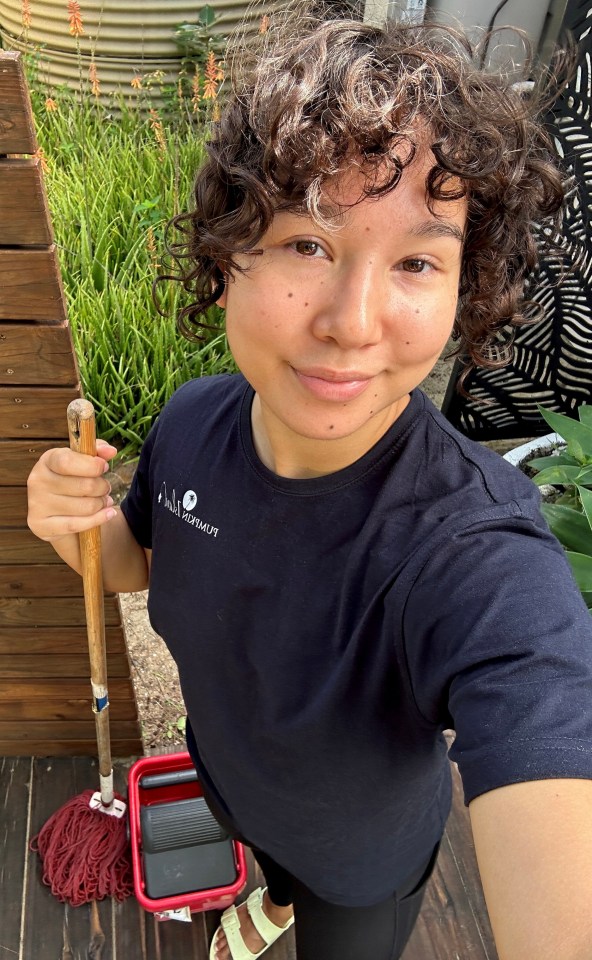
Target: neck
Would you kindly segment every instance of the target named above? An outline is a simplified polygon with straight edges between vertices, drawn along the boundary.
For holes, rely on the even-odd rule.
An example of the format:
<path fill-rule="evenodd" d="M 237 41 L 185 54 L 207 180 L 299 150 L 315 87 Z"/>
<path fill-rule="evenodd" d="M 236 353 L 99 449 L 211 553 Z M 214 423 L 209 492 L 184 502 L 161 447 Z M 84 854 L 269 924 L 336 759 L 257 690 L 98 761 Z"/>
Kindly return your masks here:
<path fill-rule="evenodd" d="M 257 393 L 252 404 L 251 421 L 253 441 L 258 457 L 267 467 L 279 476 L 291 479 L 309 479 L 333 473 L 345 468 L 364 456 L 382 437 L 406 407 L 409 400 L 408 394 L 400 400 L 395 409 L 390 407 L 373 417 L 362 437 L 358 431 L 354 435 L 332 440 L 308 438 L 295 433 L 274 417 L 261 402 Z"/>

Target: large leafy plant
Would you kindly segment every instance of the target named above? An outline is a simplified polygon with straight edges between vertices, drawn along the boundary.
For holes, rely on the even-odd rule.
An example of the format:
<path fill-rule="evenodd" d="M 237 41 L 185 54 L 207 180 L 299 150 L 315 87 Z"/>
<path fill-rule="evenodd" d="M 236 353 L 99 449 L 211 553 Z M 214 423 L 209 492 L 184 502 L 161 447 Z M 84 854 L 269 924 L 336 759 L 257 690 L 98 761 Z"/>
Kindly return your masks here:
<path fill-rule="evenodd" d="M 564 547 L 576 580 L 588 607 L 592 609 L 592 405 L 584 404 L 578 410 L 578 420 L 550 411 L 539 408 L 546 422 L 565 441 L 551 455 L 531 460 L 528 465 L 536 472 L 534 482 L 540 486 L 550 484 L 559 489 L 558 496 L 551 502 L 543 503 L 542 511 L 552 531 Z"/>

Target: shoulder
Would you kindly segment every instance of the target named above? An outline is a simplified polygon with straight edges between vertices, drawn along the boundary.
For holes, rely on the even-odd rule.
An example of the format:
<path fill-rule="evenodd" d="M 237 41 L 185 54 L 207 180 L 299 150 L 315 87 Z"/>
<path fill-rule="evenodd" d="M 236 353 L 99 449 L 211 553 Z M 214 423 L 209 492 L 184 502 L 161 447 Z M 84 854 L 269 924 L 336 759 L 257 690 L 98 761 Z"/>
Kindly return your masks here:
<path fill-rule="evenodd" d="M 235 415 L 247 390 L 247 383 L 241 374 L 223 374 L 190 380 L 184 384 L 173 394 L 160 413 L 153 429 L 154 439 L 161 443 L 163 436 L 173 438 L 176 443 L 183 436 L 187 442 L 193 431 L 203 432 L 204 428 L 213 429 L 216 422 Z"/>
<path fill-rule="evenodd" d="M 420 414 L 415 420 L 412 444 L 415 448 L 415 458 L 419 460 L 419 445 L 421 449 L 421 466 L 415 482 L 416 491 L 426 500 L 439 503 L 442 516 L 471 523 L 478 519 L 481 511 L 498 515 L 502 510 L 507 516 L 524 515 L 534 519 L 539 517 L 540 495 L 537 486 L 519 470 L 507 462 L 497 453 L 465 437 L 450 424 L 425 395 L 420 392 L 421 399 Z"/>
<path fill-rule="evenodd" d="M 168 417 L 198 410 L 205 412 L 209 409 L 218 409 L 222 405 L 231 405 L 240 401 L 246 389 L 246 382 L 242 374 L 221 374 L 212 376 L 206 376 L 188 381 L 177 389 L 165 406 L 161 414 Z"/>

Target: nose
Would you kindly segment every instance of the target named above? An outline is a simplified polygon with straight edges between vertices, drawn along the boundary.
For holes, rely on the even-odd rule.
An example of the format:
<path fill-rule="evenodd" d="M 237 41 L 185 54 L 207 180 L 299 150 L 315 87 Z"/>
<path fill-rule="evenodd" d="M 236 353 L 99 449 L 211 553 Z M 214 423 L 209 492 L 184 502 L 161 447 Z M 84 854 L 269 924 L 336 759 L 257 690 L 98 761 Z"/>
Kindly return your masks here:
<path fill-rule="evenodd" d="M 352 349 L 378 343 L 382 336 L 382 321 L 388 295 L 384 287 L 384 276 L 374 262 L 369 260 L 357 269 L 347 267 L 340 271 L 333 277 L 322 298 L 314 319 L 314 334 L 318 339 L 335 341 L 342 349 Z"/>

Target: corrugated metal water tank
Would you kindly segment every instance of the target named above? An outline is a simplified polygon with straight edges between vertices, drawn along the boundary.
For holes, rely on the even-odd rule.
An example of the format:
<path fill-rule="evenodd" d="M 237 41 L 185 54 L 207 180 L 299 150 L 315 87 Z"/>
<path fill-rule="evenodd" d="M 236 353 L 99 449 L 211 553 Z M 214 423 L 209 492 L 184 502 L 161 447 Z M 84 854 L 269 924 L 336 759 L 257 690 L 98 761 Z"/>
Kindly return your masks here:
<path fill-rule="evenodd" d="M 203 4 L 190 0 L 80 0 L 80 10 L 84 31 L 78 42 L 83 59 L 83 83 L 87 82 L 88 66 L 93 55 L 103 95 L 113 93 L 119 88 L 128 89 L 133 76 L 163 70 L 166 82 L 175 78 L 180 56 L 173 38 L 174 27 L 183 22 L 196 22 Z M 68 0 L 29 0 L 28 5 L 22 0 L 0 0 L 0 32 L 5 49 L 25 50 L 34 47 L 40 48 L 39 65 L 41 77 L 51 86 L 62 84 L 77 88 L 80 81 L 80 70 L 76 38 L 69 33 Z M 219 18 L 214 28 L 217 33 L 228 34 L 245 15 L 248 5 L 234 0 L 218 0 L 212 5 Z M 30 9 L 30 25 L 25 33 L 23 25 L 23 9 Z M 265 11 L 261 5 L 258 16 Z"/>

